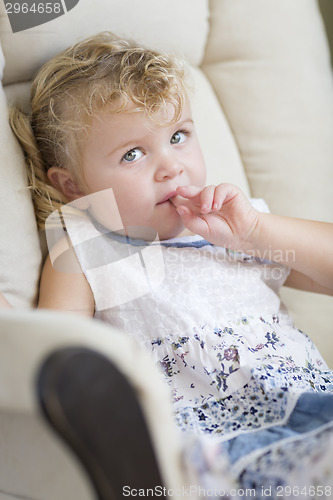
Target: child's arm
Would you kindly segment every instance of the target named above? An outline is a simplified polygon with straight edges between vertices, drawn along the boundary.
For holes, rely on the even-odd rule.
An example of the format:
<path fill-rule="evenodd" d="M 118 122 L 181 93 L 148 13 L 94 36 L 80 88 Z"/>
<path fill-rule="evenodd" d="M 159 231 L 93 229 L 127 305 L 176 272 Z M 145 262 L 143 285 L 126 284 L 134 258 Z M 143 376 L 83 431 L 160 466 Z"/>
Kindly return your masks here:
<path fill-rule="evenodd" d="M 325 293 L 333 294 L 333 224 L 296 219 L 257 212 L 239 189 L 235 186 L 227 184 L 221 184 L 217 186 L 209 186 L 203 189 L 192 186 L 177 188 L 178 195 L 173 201 L 187 228 L 215 244 L 244 252 L 264 259 L 273 260 L 292 268 L 293 270 L 286 284 L 298 288 Z"/>
<path fill-rule="evenodd" d="M 63 246 L 64 253 L 58 250 L 61 259 L 57 264 L 53 265 L 49 256 L 44 265 L 41 279 L 38 308 L 59 310 L 77 313 L 88 316 L 93 316 L 94 312 L 94 301 L 91 289 L 85 277 L 80 268 L 73 250 L 68 248 L 62 241 L 59 246 Z"/>
<path fill-rule="evenodd" d="M 333 295 L 333 224 L 260 213 L 258 223 L 252 239 L 254 248 L 256 247 L 255 254 L 259 256 L 263 254 L 265 248 L 270 248 L 271 260 L 277 261 L 293 269 L 285 285 L 301 289 Z"/>

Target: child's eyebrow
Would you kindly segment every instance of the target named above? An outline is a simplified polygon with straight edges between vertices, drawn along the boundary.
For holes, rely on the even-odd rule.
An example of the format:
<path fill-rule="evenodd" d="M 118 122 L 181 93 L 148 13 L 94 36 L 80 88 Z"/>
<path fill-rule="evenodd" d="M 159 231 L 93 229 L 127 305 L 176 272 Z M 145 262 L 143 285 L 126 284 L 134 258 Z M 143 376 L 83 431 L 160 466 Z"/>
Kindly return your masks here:
<path fill-rule="evenodd" d="M 176 128 L 180 128 L 186 124 L 187 123 L 189 123 L 194 124 L 194 123 L 193 119 L 189 117 L 190 118 L 186 118 L 180 122 L 176 122 L 175 125 Z"/>
<path fill-rule="evenodd" d="M 138 146 L 138 144 L 142 141 L 139 139 L 131 139 L 131 140 L 123 144 L 118 145 L 113 149 L 106 154 L 105 157 L 106 158 L 107 158 L 111 156 L 117 152 L 121 150 L 125 150 L 126 151 Z"/>

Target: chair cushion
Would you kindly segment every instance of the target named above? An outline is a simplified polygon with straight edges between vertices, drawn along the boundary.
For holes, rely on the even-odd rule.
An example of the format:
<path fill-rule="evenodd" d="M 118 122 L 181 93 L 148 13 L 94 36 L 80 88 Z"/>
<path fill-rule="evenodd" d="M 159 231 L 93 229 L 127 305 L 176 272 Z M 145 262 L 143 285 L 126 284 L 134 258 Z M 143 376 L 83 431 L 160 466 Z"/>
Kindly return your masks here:
<path fill-rule="evenodd" d="M 6 98 L 3 89 L 0 83 L 0 149 L 1 153 L 0 172 L 0 198 L 1 202 L 0 219 L 1 234 L 0 243 L 0 282 L 1 290 L 13 306 L 21 307 L 31 305 L 35 302 L 41 262 L 41 254 L 37 230 L 30 193 L 27 187 L 24 159 L 22 151 L 11 130 L 8 121 L 8 110 Z"/>
<path fill-rule="evenodd" d="M 110 30 L 121 36 L 131 38 L 161 50 L 167 50 L 183 55 L 194 65 L 199 65 L 203 56 L 208 30 L 208 0 L 195 0 L 195 8 L 193 8 L 193 0 L 159 0 L 158 2 L 150 0 L 142 0 L 134 2 L 130 0 L 80 0 L 78 4 L 66 14 L 51 21 L 44 25 L 13 34 L 2 1 L 0 5 L 0 29 L 2 46 L 6 61 L 6 66 L 3 79 L 3 84 L 30 80 L 38 68 L 51 57 L 76 41 L 79 37 L 83 38 L 101 31 Z"/>

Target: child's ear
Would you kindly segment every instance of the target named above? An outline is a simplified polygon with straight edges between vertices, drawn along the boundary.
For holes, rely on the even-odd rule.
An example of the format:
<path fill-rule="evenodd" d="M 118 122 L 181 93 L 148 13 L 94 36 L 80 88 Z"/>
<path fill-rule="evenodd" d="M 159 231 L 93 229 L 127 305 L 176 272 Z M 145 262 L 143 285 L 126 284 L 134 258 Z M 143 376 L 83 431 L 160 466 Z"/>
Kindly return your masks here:
<path fill-rule="evenodd" d="M 58 167 L 50 167 L 47 172 L 48 179 L 53 186 L 59 191 L 70 201 L 73 201 L 85 195 L 71 172 L 64 168 Z"/>

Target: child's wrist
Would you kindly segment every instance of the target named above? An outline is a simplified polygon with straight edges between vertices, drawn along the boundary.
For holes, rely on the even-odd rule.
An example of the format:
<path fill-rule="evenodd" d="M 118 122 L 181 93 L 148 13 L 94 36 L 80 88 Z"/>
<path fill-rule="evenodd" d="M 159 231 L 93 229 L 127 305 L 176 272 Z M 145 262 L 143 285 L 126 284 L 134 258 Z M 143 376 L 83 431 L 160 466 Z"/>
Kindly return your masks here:
<path fill-rule="evenodd" d="M 264 219 L 266 214 L 256 211 L 256 216 L 254 224 L 252 229 L 247 238 L 245 251 L 250 251 L 255 254 L 260 251 L 263 243 L 263 233 Z"/>

